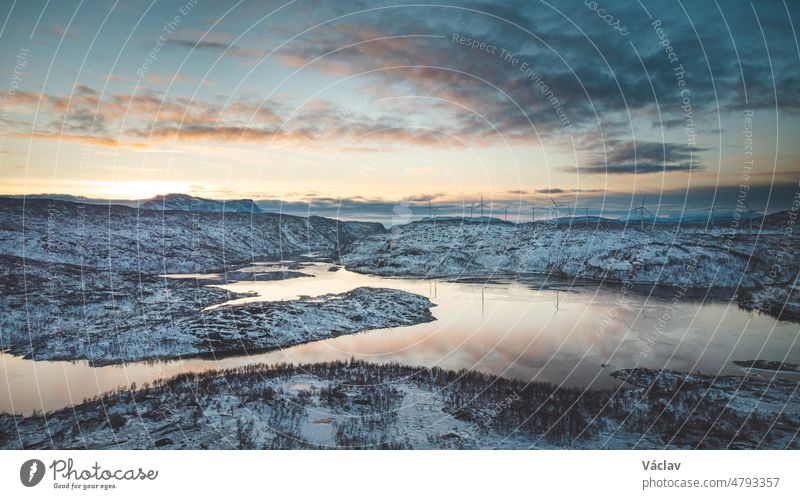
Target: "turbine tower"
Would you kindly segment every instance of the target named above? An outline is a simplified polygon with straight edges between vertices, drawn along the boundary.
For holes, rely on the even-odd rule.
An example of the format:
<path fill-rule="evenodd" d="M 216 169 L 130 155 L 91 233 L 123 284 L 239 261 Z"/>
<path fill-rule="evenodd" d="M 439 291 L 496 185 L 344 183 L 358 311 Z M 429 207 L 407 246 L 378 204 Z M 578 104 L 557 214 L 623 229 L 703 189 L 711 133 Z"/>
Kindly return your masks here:
<path fill-rule="evenodd" d="M 707 229 L 709 222 L 713 228 L 716 224 L 715 223 L 715 219 L 717 216 L 718 211 L 717 211 L 715 203 L 711 203 L 713 204 L 708 208 L 704 209 L 704 211 L 709 211 L 709 219 L 707 219 L 707 222 L 706 227 Z"/>
<path fill-rule="evenodd" d="M 744 213 L 748 216 L 749 228 L 749 233 L 752 234 L 752 224 L 753 214 L 760 215 L 758 211 L 752 209 L 748 203 L 746 202 L 748 201 L 743 201 L 743 203 L 747 209 Z"/>
<path fill-rule="evenodd" d="M 487 206 L 484 202 L 482 194 L 481 196 L 481 200 L 480 204 L 477 205 L 476 208 L 480 208 L 481 214 L 481 218 L 483 218 L 484 214 L 484 208 L 489 208 L 489 206 Z"/>
<path fill-rule="evenodd" d="M 558 203 L 552 198 L 550 198 L 551 201 L 555 208 L 550 211 L 555 214 L 555 221 L 556 225 L 558 225 L 559 211 L 560 207 Z"/>
<path fill-rule="evenodd" d="M 641 206 L 633 209 L 634 213 L 638 212 L 638 215 L 640 223 L 640 229 L 644 229 L 644 217 L 646 213 L 648 215 L 654 219 L 654 215 L 645 207 L 646 196 L 643 196 Z"/>

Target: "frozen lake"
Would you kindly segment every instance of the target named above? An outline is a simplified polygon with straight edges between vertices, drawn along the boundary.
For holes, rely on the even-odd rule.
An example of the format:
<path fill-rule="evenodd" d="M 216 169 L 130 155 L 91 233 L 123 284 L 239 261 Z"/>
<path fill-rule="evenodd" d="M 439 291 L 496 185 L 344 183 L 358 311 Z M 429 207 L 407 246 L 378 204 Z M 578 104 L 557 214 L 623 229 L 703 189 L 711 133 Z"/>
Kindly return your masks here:
<path fill-rule="evenodd" d="M 749 312 L 725 301 L 702 301 L 684 297 L 674 303 L 672 290 L 659 297 L 624 292 L 626 288 L 560 281 L 532 276 L 521 281 L 494 276 L 452 282 L 441 280 L 383 278 L 354 273 L 323 262 L 297 263 L 298 270 L 311 276 L 277 281 L 242 281 L 221 286 L 236 292 L 257 292 L 258 296 L 228 302 L 290 300 L 300 296 L 339 293 L 361 286 L 394 288 L 427 296 L 436 304 L 434 322 L 405 327 L 378 330 L 295 346 L 265 353 L 217 359 L 186 358 L 178 360 L 143 362 L 93 368 L 86 362 L 34 361 L 0 353 L 0 412 L 29 413 L 35 410 L 51 410 L 71 405 L 117 387 L 143 383 L 189 371 L 219 369 L 257 363 L 307 363 L 355 358 L 378 363 L 394 362 L 408 365 L 476 370 L 507 377 L 583 387 L 609 387 L 619 383 L 607 375 L 613 370 L 638 366 L 710 374 L 743 374 L 733 360 L 766 359 L 800 364 L 800 326 Z M 281 264 L 273 262 L 245 269 L 254 273 L 281 270 Z M 183 276 L 203 285 L 204 276 Z"/>

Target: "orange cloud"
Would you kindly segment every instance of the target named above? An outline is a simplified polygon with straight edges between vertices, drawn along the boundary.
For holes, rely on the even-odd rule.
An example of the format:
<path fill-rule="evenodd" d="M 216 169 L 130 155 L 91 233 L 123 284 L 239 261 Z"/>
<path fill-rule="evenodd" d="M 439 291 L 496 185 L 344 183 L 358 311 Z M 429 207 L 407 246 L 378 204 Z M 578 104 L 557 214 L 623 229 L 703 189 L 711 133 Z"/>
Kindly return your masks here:
<path fill-rule="evenodd" d="M 19 133 L 14 133 L 12 137 L 35 140 L 44 140 L 58 142 L 66 142 L 79 143 L 107 147 L 124 148 L 143 149 L 149 147 L 145 144 L 137 143 L 121 142 L 115 139 L 108 137 L 91 136 L 85 135 L 63 134 L 43 132 L 34 132 L 29 134 Z"/>

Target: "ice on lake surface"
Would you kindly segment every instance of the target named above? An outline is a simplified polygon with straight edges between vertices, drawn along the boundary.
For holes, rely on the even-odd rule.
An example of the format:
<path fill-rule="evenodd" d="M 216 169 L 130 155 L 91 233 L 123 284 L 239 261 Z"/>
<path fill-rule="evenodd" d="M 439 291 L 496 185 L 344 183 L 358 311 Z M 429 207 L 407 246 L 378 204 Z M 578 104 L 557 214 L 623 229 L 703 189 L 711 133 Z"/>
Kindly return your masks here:
<path fill-rule="evenodd" d="M 745 311 L 726 301 L 703 302 L 684 298 L 674 305 L 671 294 L 660 297 L 623 293 L 623 288 L 596 285 L 576 285 L 543 277 L 518 281 L 500 277 L 464 279 L 457 281 L 385 278 L 360 274 L 319 262 L 294 262 L 294 267 L 311 276 L 277 281 L 241 281 L 220 286 L 236 292 L 255 292 L 259 295 L 229 302 L 290 300 L 298 297 L 340 293 L 362 286 L 394 288 L 427 296 L 436 304 L 434 322 L 337 337 L 266 353 L 217 359 L 190 358 L 91 368 L 86 362 L 36 362 L 4 354 L 0 358 L 0 411 L 21 413 L 62 408 L 114 388 L 170 377 L 184 372 L 226 368 L 257 363 L 307 363 L 355 358 L 378 363 L 395 362 L 408 365 L 457 369 L 472 369 L 508 377 L 582 387 L 609 387 L 620 383 L 607 375 L 614 369 L 644 367 L 710 374 L 742 374 L 743 370 L 731 361 L 760 358 L 800 364 L 799 325 Z M 250 272 L 282 270 L 280 263 L 272 263 L 246 268 Z M 202 285 L 203 275 L 192 275 Z"/>

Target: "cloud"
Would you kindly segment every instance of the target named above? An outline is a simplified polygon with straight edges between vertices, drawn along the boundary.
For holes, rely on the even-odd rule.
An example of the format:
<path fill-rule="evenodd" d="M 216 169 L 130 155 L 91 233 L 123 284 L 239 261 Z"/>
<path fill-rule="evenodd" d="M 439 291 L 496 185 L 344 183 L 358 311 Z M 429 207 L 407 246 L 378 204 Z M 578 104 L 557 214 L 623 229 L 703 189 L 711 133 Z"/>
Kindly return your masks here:
<path fill-rule="evenodd" d="M 679 172 L 687 172 L 704 169 L 701 165 L 696 164 L 692 165 L 688 163 L 674 164 L 665 164 L 640 163 L 636 164 L 626 164 L 600 165 L 577 168 L 569 167 L 563 170 L 585 174 L 598 175 L 602 174 L 617 175 L 662 173 Z"/>
<path fill-rule="evenodd" d="M 635 160 L 642 161 L 658 162 L 662 161 L 669 164 L 686 162 L 697 160 L 698 154 L 708 149 L 684 144 L 652 142 L 643 141 L 629 142 L 621 142 L 616 141 L 605 143 L 612 149 L 607 157 L 608 163 L 622 163 L 631 162 Z"/>
<path fill-rule="evenodd" d="M 460 147 L 464 145 L 456 138 L 464 132 L 447 127 L 418 126 L 406 117 L 369 116 L 366 109 L 352 107 L 344 110 L 335 104 L 316 99 L 298 110 L 273 100 L 265 102 L 246 98 L 233 99 L 228 102 L 170 97 L 151 90 L 140 90 L 135 94 L 113 93 L 102 95 L 95 89 L 79 83 L 70 96 L 20 94 L 20 101 L 40 103 L 42 116 L 49 115 L 50 121 L 29 137 L 51 141 L 51 136 L 66 134 L 72 142 L 84 137 L 87 144 L 123 148 L 130 140 L 160 143 L 174 141 L 228 143 L 273 143 L 306 149 L 345 148 L 355 151 L 376 151 L 408 145 Z"/>
<path fill-rule="evenodd" d="M 264 46 L 298 33 L 297 22 L 316 27 L 279 49 L 272 60 L 295 69 L 309 64 L 296 78 L 317 85 L 313 78 L 355 76 L 341 85 L 343 95 L 356 94 L 374 104 L 367 112 L 355 112 L 342 119 L 331 119 L 330 111 L 305 107 L 294 112 L 283 103 L 258 103 L 237 99 L 222 108 L 220 101 L 186 102 L 152 93 L 139 98 L 126 95 L 99 96 L 81 92 L 61 102 L 51 102 L 54 113 L 50 133 L 64 125 L 71 134 L 118 136 L 120 131 L 155 140 L 242 140 L 250 142 L 278 141 L 320 148 L 353 141 L 352 150 L 372 150 L 405 145 L 435 147 L 540 143 L 571 147 L 571 139 L 583 154 L 609 149 L 608 158 L 589 157 L 584 172 L 593 172 L 630 173 L 635 163 L 639 173 L 687 171 L 688 162 L 700 169 L 706 149 L 673 144 L 687 121 L 681 108 L 681 89 L 676 83 L 674 67 L 638 3 L 622 2 L 614 6 L 615 14 L 630 27 L 630 36 L 622 37 L 587 8 L 570 9 L 568 17 L 545 4 L 514 0 L 500 3 L 482 2 L 459 5 L 389 5 L 352 15 L 358 5 L 346 2 L 291 7 L 256 39 L 233 43 L 228 33 L 177 32 L 165 45 L 174 50 L 194 50 L 200 58 L 219 55 L 253 59 L 270 53 Z M 687 6 L 689 17 L 665 4 L 648 7 L 654 17 L 662 19 L 675 53 L 687 71 L 686 82 L 698 131 L 705 120 L 718 129 L 717 115 L 745 108 L 775 110 L 776 100 L 784 116 L 800 113 L 800 67 L 796 63 L 796 47 L 784 41 L 792 38 L 792 27 L 783 9 L 758 8 L 758 20 L 752 9 L 726 5 L 716 9 Z M 459 43 L 457 33 L 496 47 L 494 54 Z M 634 142 L 634 137 L 658 137 L 662 131 L 670 135 L 661 142 Z M 147 83 L 159 85 L 171 80 L 152 73 Z M 119 116 L 127 114 L 134 120 L 122 131 Z M 763 41 L 756 20 L 768 27 Z M 734 46 L 725 23 L 738 38 Z M 695 35 L 694 26 L 701 26 L 702 41 Z M 799 7 L 793 3 L 788 9 L 795 15 Z"/>
<path fill-rule="evenodd" d="M 57 133 L 37 132 L 32 133 L 20 134 L 13 134 L 14 137 L 35 140 L 43 140 L 55 142 L 68 142 L 86 144 L 105 147 L 111 147 L 116 148 L 121 147 L 137 149 L 147 148 L 147 144 L 127 142 L 123 143 L 113 138 L 100 136 L 96 137 L 85 135 L 78 135 L 65 133 L 61 134 Z"/>
<path fill-rule="evenodd" d="M 22 111 L 28 110 L 36 107 L 42 98 L 41 94 L 33 92 L 17 91 L 17 92 L 4 98 L 3 104 L 11 109 Z"/>
<path fill-rule="evenodd" d="M 194 84 L 194 80 L 186 75 L 179 73 L 170 73 L 166 74 L 152 73 L 145 74 L 144 80 L 148 83 L 156 85 L 163 85 L 171 83 L 180 82 Z"/>
<path fill-rule="evenodd" d="M 579 193 L 590 193 L 605 192 L 605 189 L 589 189 L 567 188 L 553 187 L 555 188 L 550 188 L 536 189 L 531 191 L 525 190 L 509 190 L 505 192 L 514 195 L 543 194 L 556 194 Z"/>
<path fill-rule="evenodd" d="M 135 94 L 115 93 L 101 94 L 95 89 L 79 83 L 71 95 L 64 96 L 17 93 L 18 104 L 38 104 L 42 116 L 49 116 L 49 121 L 33 133 L 16 130 L 15 134 L 38 140 L 54 140 L 59 137 L 74 142 L 82 141 L 96 146 L 140 148 L 140 138 L 155 141 L 180 138 L 187 140 L 239 140 L 259 142 L 292 134 L 281 130 L 282 116 L 288 113 L 287 109 L 277 103 L 264 103 L 246 99 L 235 99 L 226 106 L 218 102 L 188 99 L 181 97 L 168 98 L 157 92 L 142 90 Z"/>
<path fill-rule="evenodd" d="M 80 83 L 75 85 L 74 90 L 74 95 L 95 95 L 97 94 L 96 90 L 86 85 Z"/>
<path fill-rule="evenodd" d="M 674 67 L 647 18 L 637 4 L 622 2 L 614 6 L 615 14 L 631 28 L 627 38 L 608 28 L 589 8 L 571 9 L 567 19 L 554 7 L 521 1 L 470 4 L 467 11 L 454 6 L 408 6 L 402 9 L 391 7 L 324 24 L 281 50 L 277 55 L 284 64 L 338 77 L 356 75 L 361 88 L 377 97 L 412 95 L 433 96 L 452 103 L 430 108 L 429 119 L 441 114 L 443 106 L 453 112 L 452 127 L 465 140 L 503 140 L 487 133 L 488 124 L 475 119 L 475 112 L 486 118 L 508 141 L 536 143 L 539 135 L 549 140 L 564 140 L 571 131 L 578 146 L 586 145 L 592 134 L 603 134 L 604 139 L 633 139 L 634 128 L 655 128 L 670 133 L 687 126 Z M 788 113 L 800 113 L 800 71 L 792 45 L 780 41 L 792 38 L 793 29 L 783 9 L 759 9 L 758 20 L 768 26 L 769 54 L 761 41 L 753 10 L 727 5 L 714 10 L 688 6 L 688 17 L 664 4 L 649 8 L 654 17 L 662 19 L 674 51 L 686 71 L 685 80 L 696 128 L 707 122 L 715 127 L 716 113 L 737 112 L 745 108 L 771 110 L 777 105 Z M 673 148 L 656 161 L 652 143 L 637 151 L 636 161 L 669 163 L 668 171 L 679 171 L 687 155 L 705 151 Z M 498 48 L 493 54 L 452 40 L 454 32 Z M 635 161 L 628 151 L 629 159 L 607 159 L 611 163 L 623 165 Z M 319 13 L 320 20 L 334 19 L 339 11 Z M 693 26 L 702 26 L 702 44 L 695 34 Z M 732 43 L 726 24 L 737 34 L 736 45 Z M 572 126 L 565 134 L 564 120 Z M 660 122 L 651 120 L 657 112 Z"/>
<path fill-rule="evenodd" d="M 589 153 L 590 163 L 581 167 L 569 166 L 560 169 L 572 173 L 595 175 L 607 174 L 612 175 L 621 175 L 684 172 L 703 170 L 704 166 L 699 158 L 699 154 L 707 149 L 686 144 L 666 143 L 643 141 L 632 142 L 615 140 L 607 140 L 602 143 L 607 149 L 605 155 L 601 153 Z"/>
<path fill-rule="evenodd" d="M 194 51 L 210 51 L 222 53 L 236 57 L 247 58 L 257 58 L 264 57 L 270 52 L 266 50 L 240 47 L 220 41 L 206 40 L 168 39 L 165 43 L 165 47 L 186 49 Z"/>
<path fill-rule="evenodd" d="M 404 199 L 411 202 L 422 202 L 433 201 L 446 195 L 442 192 L 437 193 L 429 194 L 420 194 L 408 196 Z"/>

